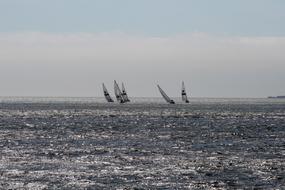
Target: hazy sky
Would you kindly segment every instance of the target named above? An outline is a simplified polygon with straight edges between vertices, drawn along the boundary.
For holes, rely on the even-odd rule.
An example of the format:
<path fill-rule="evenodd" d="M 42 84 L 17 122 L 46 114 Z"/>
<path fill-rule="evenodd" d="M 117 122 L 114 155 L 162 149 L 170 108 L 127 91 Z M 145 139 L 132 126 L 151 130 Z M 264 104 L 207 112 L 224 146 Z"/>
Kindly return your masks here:
<path fill-rule="evenodd" d="M 180 96 L 181 81 L 184 80 L 188 91 L 194 97 L 262 97 L 285 94 L 284 84 L 285 80 L 285 0 L 148 0 L 17 0 L 0 0 L 0 96 L 102 96 L 101 82 L 105 82 L 109 91 L 113 92 L 113 80 L 124 81 L 130 96 L 160 96 L 155 84 L 160 84 L 165 91 L 171 96 Z"/>

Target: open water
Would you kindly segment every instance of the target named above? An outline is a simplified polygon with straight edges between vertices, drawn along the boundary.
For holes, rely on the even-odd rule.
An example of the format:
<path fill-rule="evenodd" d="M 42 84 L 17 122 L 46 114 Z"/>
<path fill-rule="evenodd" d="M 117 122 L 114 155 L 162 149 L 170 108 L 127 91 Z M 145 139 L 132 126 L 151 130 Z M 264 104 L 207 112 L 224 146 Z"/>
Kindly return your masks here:
<path fill-rule="evenodd" d="M 192 99 L 190 104 L 182 104 L 170 105 L 166 104 L 160 99 L 150 99 L 146 98 L 134 99 L 132 103 L 126 104 L 115 104 L 104 103 L 104 99 L 96 98 L 11 98 L 0 98 L 0 189 L 285 189 L 285 99 Z"/>

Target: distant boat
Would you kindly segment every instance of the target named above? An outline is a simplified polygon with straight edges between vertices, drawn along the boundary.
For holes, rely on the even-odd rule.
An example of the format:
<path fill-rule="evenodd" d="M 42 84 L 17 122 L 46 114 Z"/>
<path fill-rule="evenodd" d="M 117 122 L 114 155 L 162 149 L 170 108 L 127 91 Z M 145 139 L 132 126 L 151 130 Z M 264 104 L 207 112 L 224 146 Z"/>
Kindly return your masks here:
<path fill-rule="evenodd" d="M 163 91 L 159 85 L 157 85 L 158 88 L 161 94 L 167 103 L 171 104 L 175 104 L 174 100 L 170 99 L 168 95 Z"/>
<path fill-rule="evenodd" d="M 109 102 L 114 102 L 109 93 L 106 87 L 105 87 L 104 83 L 102 84 L 103 88 L 104 95 L 108 103 Z"/>
<path fill-rule="evenodd" d="M 129 99 L 126 91 L 123 83 L 122 84 L 122 96 L 125 102 L 130 102 L 130 100 Z"/>
<path fill-rule="evenodd" d="M 114 90 L 116 98 L 119 103 L 125 103 L 125 101 L 123 97 L 122 93 L 116 81 L 114 79 Z"/>
<path fill-rule="evenodd" d="M 182 83 L 182 93 L 181 91 L 182 97 L 182 101 L 186 103 L 189 103 L 189 100 L 188 100 L 185 88 L 184 81 Z"/>

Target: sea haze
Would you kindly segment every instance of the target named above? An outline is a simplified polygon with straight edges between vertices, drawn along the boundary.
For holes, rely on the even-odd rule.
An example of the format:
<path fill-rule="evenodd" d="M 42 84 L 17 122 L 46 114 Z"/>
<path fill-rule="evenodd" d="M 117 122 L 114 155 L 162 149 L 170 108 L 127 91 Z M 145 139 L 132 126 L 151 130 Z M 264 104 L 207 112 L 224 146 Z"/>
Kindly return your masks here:
<path fill-rule="evenodd" d="M 0 189 L 15 189 L 19 188 L 36 189 L 136 189 L 254 189 L 280 189 L 285 188 L 285 99 L 222 99 L 200 98 L 190 99 L 190 104 L 181 104 L 179 99 L 175 99 L 178 104 L 168 105 L 160 98 L 131 98 L 132 102 L 127 104 L 111 103 L 105 103 L 104 98 L 67 98 L 5 97 L 0 99 Z"/>

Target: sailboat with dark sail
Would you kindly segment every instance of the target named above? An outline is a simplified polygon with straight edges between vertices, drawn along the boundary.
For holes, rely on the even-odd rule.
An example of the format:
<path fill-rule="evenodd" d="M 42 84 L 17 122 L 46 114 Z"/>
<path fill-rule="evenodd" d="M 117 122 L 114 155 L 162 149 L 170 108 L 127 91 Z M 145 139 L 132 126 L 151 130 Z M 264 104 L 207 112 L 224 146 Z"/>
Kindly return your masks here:
<path fill-rule="evenodd" d="M 184 81 L 182 81 L 182 93 L 181 91 L 182 97 L 182 101 L 186 103 L 189 103 L 189 100 L 188 100 L 185 88 Z"/>
<path fill-rule="evenodd" d="M 175 104 L 174 100 L 173 100 L 163 91 L 159 85 L 157 85 L 158 88 L 161 94 L 167 103 L 171 104 Z"/>
<path fill-rule="evenodd" d="M 122 96 L 125 102 L 130 102 L 130 99 L 129 99 L 126 91 L 123 83 L 122 84 Z"/>
<path fill-rule="evenodd" d="M 119 103 L 125 103 L 126 102 L 123 97 L 122 93 L 116 81 L 114 79 L 114 90 L 116 98 Z"/>
<path fill-rule="evenodd" d="M 102 87 L 103 85 L 103 90 L 105 98 L 107 101 L 108 102 L 114 102 L 109 93 L 107 89 L 104 84 L 103 82 Z"/>

